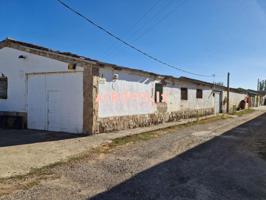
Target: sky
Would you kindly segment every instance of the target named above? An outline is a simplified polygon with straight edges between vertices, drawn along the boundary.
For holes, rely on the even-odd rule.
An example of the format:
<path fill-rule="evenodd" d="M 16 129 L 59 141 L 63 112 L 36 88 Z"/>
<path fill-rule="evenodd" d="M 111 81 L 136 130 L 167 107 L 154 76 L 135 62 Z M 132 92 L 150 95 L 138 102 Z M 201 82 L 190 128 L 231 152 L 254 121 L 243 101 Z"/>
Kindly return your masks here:
<path fill-rule="evenodd" d="M 118 36 L 151 55 L 173 65 L 195 73 L 211 75 L 216 74 L 215 78 L 200 77 L 182 72 L 165 66 L 149 59 L 112 38 L 63 7 L 55 0 L 0 0 L 0 40 L 10 37 L 14 39 L 39 45 L 57 50 L 70 52 L 106 62 L 172 76 L 185 76 L 211 82 L 226 82 L 227 71 L 231 73 L 231 87 L 238 87 L 256 89 L 257 85 L 257 78 L 266 79 L 266 0 L 135 0 L 63 0 L 69 5 Z"/>

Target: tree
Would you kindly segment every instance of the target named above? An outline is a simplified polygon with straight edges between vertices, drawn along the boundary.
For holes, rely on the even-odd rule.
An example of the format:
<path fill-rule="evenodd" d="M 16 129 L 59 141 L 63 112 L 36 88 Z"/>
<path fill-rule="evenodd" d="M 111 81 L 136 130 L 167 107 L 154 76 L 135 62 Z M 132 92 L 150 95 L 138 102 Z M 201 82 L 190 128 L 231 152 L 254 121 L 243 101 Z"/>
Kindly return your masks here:
<path fill-rule="evenodd" d="M 262 81 L 258 80 L 258 91 L 266 91 L 266 80 L 260 80 Z"/>

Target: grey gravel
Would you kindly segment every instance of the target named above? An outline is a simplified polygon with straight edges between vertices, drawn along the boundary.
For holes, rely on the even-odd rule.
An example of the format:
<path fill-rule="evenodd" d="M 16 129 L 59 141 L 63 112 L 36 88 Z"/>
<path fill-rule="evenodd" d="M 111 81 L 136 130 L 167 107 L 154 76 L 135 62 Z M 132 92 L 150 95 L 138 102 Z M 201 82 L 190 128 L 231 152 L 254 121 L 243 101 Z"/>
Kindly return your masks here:
<path fill-rule="evenodd" d="M 89 199 L 98 200 L 102 199 L 141 200 L 156 199 L 209 200 L 233 200 L 266 199 L 266 163 L 263 152 L 266 148 L 266 114 L 222 134 L 223 131 L 235 126 L 251 116 L 247 116 L 184 128 L 177 128 L 175 133 L 167 134 L 157 138 L 117 147 L 109 153 L 102 153 L 89 156 L 81 160 L 55 167 L 51 171 L 60 178 L 43 180 L 40 184 L 23 191 L 17 191 L 6 196 L 2 196 L 0 199 L 23 199 L 27 200 L 36 199 L 40 200 L 45 199 Z"/>

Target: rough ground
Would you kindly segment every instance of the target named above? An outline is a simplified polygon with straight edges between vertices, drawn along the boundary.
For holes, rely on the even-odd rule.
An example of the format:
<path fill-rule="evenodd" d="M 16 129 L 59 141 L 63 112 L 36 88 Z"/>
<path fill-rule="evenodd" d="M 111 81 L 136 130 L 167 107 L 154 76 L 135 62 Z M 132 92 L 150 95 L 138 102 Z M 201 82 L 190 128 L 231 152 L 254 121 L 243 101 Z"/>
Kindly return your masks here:
<path fill-rule="evenodd" d="M 170 133 L 152 139 L 124 145 L 104 151 L 94 152 L 81 159 L 74 160 L 69 163 L 56 166 L 43 173 L 32 175 L 25 179 L 3 180 L 0 184 L 0 193 L 11 193 L 0 197 L 0 199 L 92 199 L 106 199 L 110 200 L 117 199 L 129 200 L 138 199 L 182 199 L 186 200 L 199 199 L 206 200 L 221 199 L 225 200 L 230 199 L 240 200 L 251 199 L 266 199 L 266 143 L 266 113 L 240 126 L 239 124 L 252 118 L 258 114 L 257 112 L 243 116 L 204 124 L 166 130 Z M 233 129 L 224 133 L 223 132 L 233 127 Z M 23 187 L 23 190 L 16 190 Z M 38 176 L 43 177 L 38 180 Z"/>
<path fill-rule="evenodd" d="M 88 137 L 82 137 L 76 134 L 72 135 L 64 133 L 59 133 L 43 131 L 4 129 L 0 129 L 0 178 L 6 178 L 15 176 L 28 174 L 32 169 L 41 168 L 55 163 L 64 161 L 79 155 L 105 143 L 112 141 L 114 139 L 136 134 L 143 133 L 187 123 L 199 120 L 196 118 L 192 119 L 186 119 L 175 122 L 163 123 L 155 126 L 135 128 L 135 129 L 118 131 L 113 133 L 103 133 Z M 213 118 L 214 116 L 199 117 L 199 119 Z"/>

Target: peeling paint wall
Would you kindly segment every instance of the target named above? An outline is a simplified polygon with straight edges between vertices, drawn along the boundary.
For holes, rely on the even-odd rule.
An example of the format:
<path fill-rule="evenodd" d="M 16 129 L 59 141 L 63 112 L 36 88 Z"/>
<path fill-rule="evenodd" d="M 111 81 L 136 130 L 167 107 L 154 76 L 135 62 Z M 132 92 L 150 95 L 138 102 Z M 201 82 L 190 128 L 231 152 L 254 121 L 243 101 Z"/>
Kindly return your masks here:
<path fill-rule="evenodd" d="M 172 121 L 176 121 L 185 118 L 195 117 L 209 115 L 214 113 L 214 99 L 212 93 L 212 89 L 209 87 L 191 83 L 177 82 L 166 82 L 163 86 L 163 102 L 159 103 L 155 103 L 155 84 L 161 81 L 157 78 L 151 77 L 147 75 L 141 75 L 129 72 L 125 70 L 117 70 L 110 68 L 104 67 L 99 70 L 99 89 L 97 101 L 99 105 L 98 112 L 98 132 L 106 132 L 131 128 L 142 127 Z M 181 87 L 188 87 L 188 101 L 181 100 Z M 196 99 L 196 89 L 202 89 L 202 99 Z"/>
<path fill-rule="evenodd" d="M 108 117 L 129 115 L 150 114 L 157 112 L 157 107 L 158 107 L 154 101 L 155 89 L 155 83 L 158 83 L 159 81 L 143 75 L 143 76 L 132 74 L 122 70 L 116 70 L 109 68 L 102 68 L 100 71 L 99 96 L 98 100 L 99 102 L 99 117 Z M 176 83 L 168 83 L 163 86 L 163 99 L 166 104 L 167 112 L 170 112 L 186 110 L 192 110 L 204 108 L 210 108 L 214 106 L 214 99 L 212 95 L 212 89 L 205 86 L 201 86 L 191 83 L 178 82 Z M 181 87 L 185 87 L 188 88 L 188 100 L 181 100 Z M 202 89 L 203 95 L 203 99 L 196 99 L 196 89 Z M 114 74 L 118 74 L 118 79 L 113 81 Z"/>
<path fill-rule="evenodd" d="M 209 86 L 205 86 L 191 82 L 173 81 L 166 80 L 163 86 L 164 103 L 155 103 L 155 84 L 161 82 L 162 77 L 150 74 L 104 66 L 87 66 L 87 72 L 83 78 L 86 90 L 82 97 L 85 99 L 83 116 L 84 125 L 83 129 L 89 133 L 95 133 L 104 131 L 117 130 L 141 126 L 146 126 L 159 123 L 178 120 L 183 118 L 207 115 L 214 113 L 214 98 L 212 94 L 212 88 Z M 0 49 L 0 72 L 8 77 L 8 100 L 0 99 L 0 111 L 16 112 L 27 113 L 27 83 L 26 74 L 31 73 L 68 72 L 68 63 L 18 50 L 7 47 Z M 246 95 L 233 92 L 230 92 L 230 110 L 239 105 L 240 101 L 245 99 Z M 188 100 L 181 100 L 181 87 L 188 88 Z M 202 89 L 202 98 L 197 98 L 196 93 L 197 89 Z M 23 55 L 27 59 L 18 59 L 19 55 Z M 78 67 L 77 71 L 80 71 L 84 75 L 82 67 Z M 227 96 L 225 91 L 222 98 Z M 92 73 L 96 69 L 97 73 Z"/>
<path fill-rule="evenodd" d="M 166 99 L 165 100 L 167 104 L 167 112 L 173 112 L 181 110 L 180 103 L 181 102 L 180 89 L 176 84 L 168 84 L 163 88 L 164 90 L 164 94 L 166 95 Z"/>
<path fill-rule="evenodd" d="M 212 93 L 212 89 L 209 88 L 209 87 L 198 85 L 192 83 L 176 82 L 178 83 L 171 84 L 167 84 L 164 88 L 164 92 L 168 98 L 166 99 L 167 107 L 167 112 L 170 112 L 184 110 L 191 110 L 214 107 L 214 99 Z M 188 99 L 186 100 L 181 100 L 181 88 L 183 87 L 188 89 Z M 196 93 L 197 89 L 202 89 L 202 94 L 203 94 L 202 98 L 196 98 Z"/>
<path fill-rule="evenodd" d="M 114 70 L 110 68 L 103 68 L 105 69 L 100 69 L 99 74 L 100 78 L 99 83 L 99 95 L 97 100 L 99 101 L 99 117 L 107 117 L 129 115 L 148 114 L 156 112 L 156 106 L 154 103 L 154 85 L 156 81 L 150 78 L 143 76 L 128 73 L 122 70 Z M 114 74 L 118 74 L 118 80 L 113 80 Z"/>
<path fill-rule="evenodd" d="M 240 103 L 242 100 L 246 100 L 247 98 L 247 94 L 238 93 L 230 91 L 229 96 L 229 111 L 231 112 L 238 108 Z M 223 106 L 223 112 L 226 112 L 226 107 L 227 91 L 224 91 L 223 94 L 223 102 L 222 100 Z M 246 102 L 246 108 L 248 108 L 248 104 Z"/>

